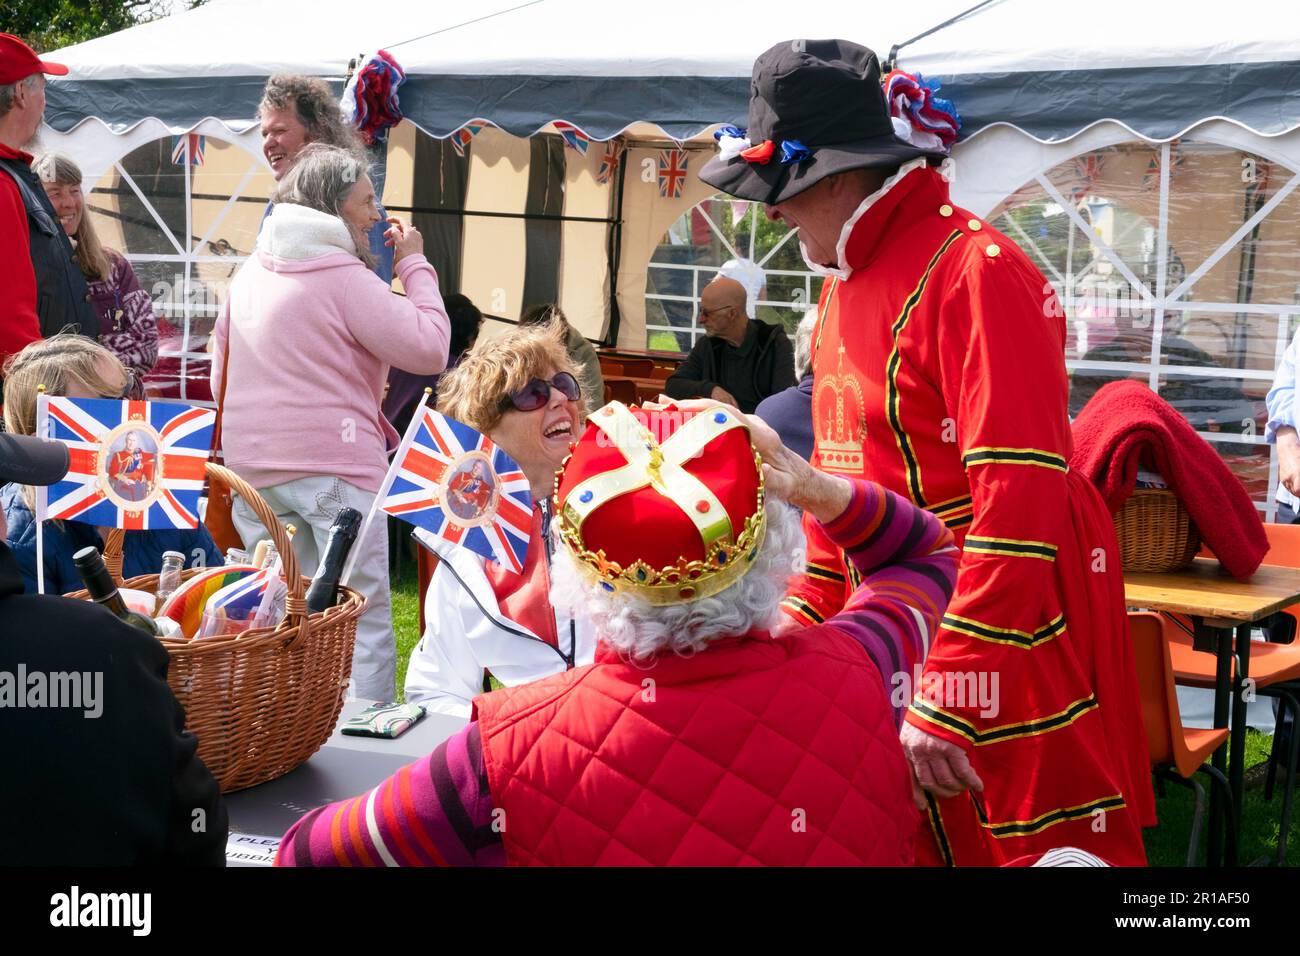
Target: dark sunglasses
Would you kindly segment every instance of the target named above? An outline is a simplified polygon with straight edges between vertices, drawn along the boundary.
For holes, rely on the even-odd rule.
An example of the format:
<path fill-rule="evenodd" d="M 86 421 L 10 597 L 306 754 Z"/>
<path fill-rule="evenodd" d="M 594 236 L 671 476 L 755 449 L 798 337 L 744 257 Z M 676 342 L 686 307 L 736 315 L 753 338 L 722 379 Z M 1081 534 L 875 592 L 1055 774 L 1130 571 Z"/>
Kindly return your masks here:
<path fill-rule="evenodd" d="M 560 372 L 548 381 L 537 378 L 531 379 L 520 389 L 501 400 L 500 410 L 505 411 L 511 408 L 524 412 L 533 411 L 546 405 L 549 400 L 552 387 L 561 392 L 567 400 L 577 401 L 581 393 L 579 384 L 572 374 L 565 372 Z"/>

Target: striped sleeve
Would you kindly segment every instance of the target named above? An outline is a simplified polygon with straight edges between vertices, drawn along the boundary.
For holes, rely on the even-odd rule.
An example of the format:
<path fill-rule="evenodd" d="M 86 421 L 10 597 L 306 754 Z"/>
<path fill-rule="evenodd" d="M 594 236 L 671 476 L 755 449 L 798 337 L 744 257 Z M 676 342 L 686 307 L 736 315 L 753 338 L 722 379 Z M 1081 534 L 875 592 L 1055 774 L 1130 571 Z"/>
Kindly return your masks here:
<path fill-rule="evenodd" d="M 852 499 L 844 514 L 825 526 L 826 535 L 840 547 L 861 579 L 842 611 L 827 621 L 859 642 L 876 666 L 890 694 L 897 724 L 901 725 L 910 694 L 894 692 L 903 676 L 902 686 L 910 688 L 914 667 L 922 662 L 954 588 L 959 554 L 951 533 L 940 519 L 875 483 L 855 480 Z"/>
<path fill-rule="evenodd" d="M 488 784 L 478 723 L 474 722 L 438 746 L 429 756 L 403 768 L 366 794 L 309 812 L 283 836 L 275 862 L 275 866 L 320 867 L 347 866 L 500 866 L 507 862 L 499 831 L 494 828 L 494 807 Z"/>

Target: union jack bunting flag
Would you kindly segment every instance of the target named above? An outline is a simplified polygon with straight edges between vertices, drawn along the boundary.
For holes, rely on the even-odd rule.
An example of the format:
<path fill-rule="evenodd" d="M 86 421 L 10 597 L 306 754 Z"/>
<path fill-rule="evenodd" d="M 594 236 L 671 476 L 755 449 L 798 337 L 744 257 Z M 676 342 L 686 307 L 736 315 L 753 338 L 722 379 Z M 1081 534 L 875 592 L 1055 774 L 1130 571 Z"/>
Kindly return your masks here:
<path fill-rule="evenodd" d="M 605 144 L 605 148 L 600 165 L 595 177 L 598 184 L 605 184 L 609 183 L 617 171 L 624 149 L 622 144 L 614 140 L 610 140 Z"/>
<path fill-rule="evenodd" d="M 1104 155 L 1094 152 L 1074 160 L 1073 165 L 1074 176 L 1071 185 L 1071 197 L 1075 203 L 1079 203 L 1091 193 L 1101 178 L 1104 167 Z"/>
<path fill-rule="evenodd" d="M 1150 158 L 1143 176 L 1142 185 L 1144 189 L 1158 189 L 1161 175 L 1162 157 L 1162 148 L 1157 147 Z M 1178 171 L 1184 163 L 1184 158 L 1177 139 L 1169 143 L 1171 162 L 1169 179 L 1171 186 L 1174 182 Z"/>
<path fill-rule="evenodd" d="M 557 120 L 552 122 L 556 130 L 563 138 L 567 146 L 585 155 L 590 143 L 590 137 L 581 130 L 572 124 L 564 121 Z"/>
<path fill-rule="evenodd" d="M 452 543 L 466 548 L 520 574 L 526 560 L 532 520 L 532 502 L 529 484 L 517 463 L 483 434 L 430 408 L 422 408 L 390 468 L 380 509 Z"/>
<path fill-rule="evenodd" d="M 175 165 L 185 165 L 198 166 L 204 164 L 205 136 L 194 133 L 188 133 L 173 137 L 173 148 L 170 161 Z"/>
<path fill-rule="evenodd" d="M 659 195 L 663 198 L 678 198 L 682 195 L 687 175 L 687 156 L 685 151 L 673 149 L 660 152 L 658 163 L 658 177 Z"/>
<path fill-rule="evenodd" d="M 215 411 L 177 403 L 103 399 L 77 399 L 39 396 L 37 433 L 68 445 L 71 466 L 65 478 L 52 486 L 38 489 L 37 519 L 73 520 L 103 526 L 137 530 L 198 527 L 198 508 L 215 420 Z"/>
<path fill-rule="evenodd" d="M 464 157 L 466 148 L 471 140 L 483 129 L 486 124 L 466 124 L 450 136 L 450 142 L 458 156 Z"/>

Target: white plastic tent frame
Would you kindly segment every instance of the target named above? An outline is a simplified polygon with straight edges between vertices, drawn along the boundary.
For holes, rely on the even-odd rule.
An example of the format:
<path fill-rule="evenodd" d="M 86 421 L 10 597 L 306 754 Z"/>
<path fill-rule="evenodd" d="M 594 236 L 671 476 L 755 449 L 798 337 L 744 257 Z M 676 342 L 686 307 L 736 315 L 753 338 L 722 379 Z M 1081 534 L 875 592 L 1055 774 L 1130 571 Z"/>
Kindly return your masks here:
<path fill-rule="evenodd" d="M 798 229 L 790 229 L 757 259 L 755 242 L 759 217 L 764 215 L 761 204 L 741 201 L 747 208 L 743 217 L 749 219 L 748 242 L 746 249 L 739 250 L 728 239 L 708 208 L 708 199 L 685 212 L 673 226 L 688 220 L 694 215 L 699 215 L 714 233 L 730 258 L 749 259 L 764 269 L 766 276 L 796 277 L 803 279 L 802 300 L 791 301 L 762 298 L 755 300 L 755 305 L 802 311 L 812 307 L 812 283 L 816 276 L 809 270 L 779 270 L 765 268 L 771 257 L 797 235 Z M 721 264 L 695 264 L 660 262 L 651 261 L 647 266 L 647 272 L 658 269 L 692 273 L 692 294 L 688 296 L 670 293 L 646 292 L 645 300 L 663 302 L 672 301 L 692 303 L 693 308 L 690 326 L 676 326 L 646 323 L 646 332 L 689 333 L 691 347 L 705 331 L 699 324 L 698 309 L 700 295 L 704 286 L 718 270 Z"/>
<path fill-rule="evenodd" d="M 89 197 L 93 196 L 93 187 L 109 170 L 117 173 L 135 196 L 174 251 L 170 253 L 126 252 L 124 258 L 133 263 L 156 262 L 175 263 L 180 287 L 150 291 L 154 298 L 179 309 L 181 314 L 168 317 L 183 330 L 180 350 L 161 350 L 159 357 L 179 359 L 181 399 L 202 404 L 212 403 L 187 395 L 189 365 L 193 362 L 209 363 L 211 355 L 191 348 L 191 319 L 208 306 L 195 303 L 193 280 L 194 265 L 204 264 L 240 265 L 247 256 L 204 254 L 210 241 L 260 169 L 269 168 L 261 153 L 259 134 L 255 127 L 242 135 L 232 135 L 228 127 L 211 120 L 194 128 L 194 133 L 240 148 L 249 158 L 239 182 L 201 238 L 194 242 L 192 212 L 193 166 L 184 164 L 185 242 L 181 242 L 148 197 L 122 165 L 126 156 L 143 146 L 178 134 L 152 119 L 118 135 L 99 124 L 85 124 L 80 135 L 61 134 L 48 128 L 42 129 L 41 144 L 44 150 L 67 153 L 82 166 Z M 81 139 L 90 138 L 87 145 L 98 146 L 85 157 L 76 149 Z"/>
<path fill-rule="evenodd" d="M 1275 364 L 1279 363 L 1290 340 L 1291 320 L 1300 314 L 1300 305 L 1179 300 L 1188 290 L 1300 186 L 1300 130 L 1281 136 L 1264 136 L 1225 120 L 1207 120 L 1188 131 L 1187 141 L 1217 145 L 1258 155 L 1290 174 L 1272 197 L 1171 289 L 1166 284 L 1171 157 L 1169 142 L 1153 142 L 1161 151 L 1157 230 L 1157 272 L 1154 289 L 1141 282 L 1113 248 L 1101 240 L 1074 206 L 1048 178 L 1049 171 L 1064 163 L 1097 150 L 1141 140 L 1121 123 L 1097 123 L 1080 135 L 1059 143 L 1044 143 L 1011 126 L 989 131 L 954 150 L 959 172 L 953 187 L 954 200 L 983 217 L 1028 182 L 1035 182 L 1070 216 L 1075 230 L 1071 234 L 1093 244 L 1097 260 L 1109 262 L 1142 298 L 1143 308 L 1153 312 L 1152 358 L 1149 363 L 1092 362 L 1081 359 L 1067 360 L 1067 368 L 1145 374 L 1150 388 L 1156 390 L 1162 375 L 1195 373 L 1198 377 L 1272 382 L 1273 371 L 1164 364 L 1161 360 L 1161 344 L 1168 312 L 1235 312 L 1276 317 Z M 1242 445 L 1267 445 L 1263 434 L 1198 432 L 1206 441 Z M 1271 449 L 1267 501 L 1256 504 L 1271 522 L 1276 511 L 1277 457 L 1275 448 Z M 1024 248 L 1045 273 L 1056 272 L 1030 242 Z M 1068 310 L 1080 303 L 1065 297 L 1066 279 L 1058 273 L 1053 278 L 1061 288 L 1063 303 Z"/>
<path fill-rule="evenodd" d="M 756 55 L 783 38 L 849 36 L 881 53 L 973 6 L 972 0 L 935 0 L 923 5 L 875 5 L 868 10 L 849 0 L 806 5 L 793 23 L 785 0 L 749 0 L 742 14 L 721 0 L 696 4 L 699 29 L 683 29 L 679 17 L 627 10 L 634 23 L 619 23 L 609 6 L 589 0 L 481 0 L 449 10 L 413 0 L 391 0 L 383 17 L 364 17 L 346 0 L 317 0 L 306 17 L 300 4 L 266 4 L 259 0 L 212 0 L 202 7 L 53 53 L 73 71 L 50 86 L 50 123 L 64 132 L 91 116 L 123 130 L 151 115 L 180 130 L 213 116 L 241 133 L 267 75 L 282 71 L 320 75 L 341 85 L 349 60 L 384 47 L 394 53 L 407 72 L 402 109 L 427 134 L 444 138 L 479 114 L 514 136 L 528 136 L 563 118 L 599 140 L 637 134 L 636 126 L 649 123 L 648 135 L 685 141 L 725 122 L 745 126 L 751 66 Z M 1300 29 L 1289 0 L 1259 0 L 1248 15 L 1217 0 L 1166 0 L 1136 5 L 1126 0 L 1094 0 L 1084 12 L 1059 0 L 999 0 L 903 49 L 901 68 L 940 78 L 966 120 L 967 137 L 1006 122 L 1045 142 L 1078 136 L 1102 118 L 1123 123 L 1137 136 L 1157 140 L 1176 138 L 1207 117 L 1223 117 L 1266 135 L 1281 135 L 1300 125 L 1300 73 L 1294 69 Z M 1105 27 L 1082 34 L 1072 27 L 1082 18 Z"/>

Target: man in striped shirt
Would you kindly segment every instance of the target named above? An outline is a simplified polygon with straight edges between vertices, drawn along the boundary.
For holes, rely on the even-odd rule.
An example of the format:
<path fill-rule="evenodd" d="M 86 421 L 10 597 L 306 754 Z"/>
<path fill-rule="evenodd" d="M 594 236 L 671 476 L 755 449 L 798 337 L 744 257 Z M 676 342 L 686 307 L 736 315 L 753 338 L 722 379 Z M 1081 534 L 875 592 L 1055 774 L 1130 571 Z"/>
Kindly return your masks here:
<path fill-rule="evenodd" d="M 617 403 L 594 415 L 558 483 L 559 531 L 552 599 L 584 608 L 603 637 L 594 665 L 475 699 L 476 719 L 426 757 L 359 797 L 310 812 L 285 835 L 276 863 L 282 866 L 476 865 L 910 865 L 918 826 L 912 779 L 897 738 L 914 668 L 919 666 L 953 589 L 957 551 L 943 521 L 874 483 L 817 473 L 761 422 L 721 406 L 701 404 L 662 447 Z M 768 631 L 802 543 L 796 514 L 784 502 L 804 510 L 843 548 L 862 580 L 840 613 L 823 624 L 773 638 Z M 682 561 L 662 574 L 670 551 Z"/>

